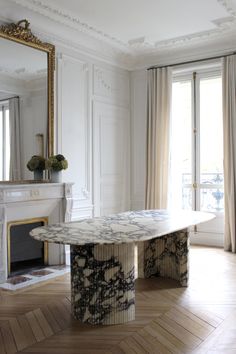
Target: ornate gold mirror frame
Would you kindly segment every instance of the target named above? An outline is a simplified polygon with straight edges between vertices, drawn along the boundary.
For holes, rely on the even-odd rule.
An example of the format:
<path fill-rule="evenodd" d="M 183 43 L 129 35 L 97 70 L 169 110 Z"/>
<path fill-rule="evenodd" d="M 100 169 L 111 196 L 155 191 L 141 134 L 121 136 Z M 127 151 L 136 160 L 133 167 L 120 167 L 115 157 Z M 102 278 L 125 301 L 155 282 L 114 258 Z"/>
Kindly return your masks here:
<path fill-rule="evenodd" d="M 47 77 L 48 85 L 48 123 L 48 152 L 49 156 L 53 154 L 54 140 L 54 81 L 55 59 L 55 46 L 51 44 L 43 42 L 33 35 L 29 27 L 30 23 L 25 19 L 20 21 L 15 24 L 13 23 L 5 25 L 0 25 L 0 38 L 4 38 L 36 49 L 48 53 L 47 57 L 48 67 L 47 69 L 48 73 Z"/>

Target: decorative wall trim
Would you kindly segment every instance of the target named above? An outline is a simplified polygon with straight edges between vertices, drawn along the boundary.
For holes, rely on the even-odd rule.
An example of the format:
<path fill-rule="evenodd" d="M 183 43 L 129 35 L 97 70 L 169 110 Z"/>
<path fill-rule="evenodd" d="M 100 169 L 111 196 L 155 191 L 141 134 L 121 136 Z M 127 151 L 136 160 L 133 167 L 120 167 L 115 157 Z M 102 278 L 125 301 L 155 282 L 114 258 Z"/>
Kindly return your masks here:
<path fill-rule="evenodd" d="M 117 106 L 117 102 L 118 103 L 125 106 L 129 106 L 129 94 L 130 96 L 129 87 L 129 79 L 127 75 L 123 73 L 116 72 L 100 66 L 94 65 L 93 68 L 93 95 L 107 98 L 111 100 L 115 99 Z"/>
<path fill-rule="evenodd" d="M 96 79 L 97 79 L 97 80 L 106 91 L 110 93 L 109 94 L 113 92 L 114 90 L 111 86 L 109 82 L 108 84 L 104 78 L 104 73 L 102 69 L 98 67 L 95 66 L 94 69 L 94 83 Z M 95 91 L 95 88 L 94 89 Z"/>
<path fill-rule="evenodd" d="M 70 138 L 67 133 L 67 138 L 63 134 L 63 124 L 66 122 L 72 126 L 75 124 L 81 125 L 82 129 L 82 136 L 80 139 L 80 144 L 82 138 L 84 146 L 82 150 L 83 154 L 82 162 L 84 161 L 81 166 L 81 154 L 78 162 L 78 172 L 74 169 L 74 179 L 71 175 L 70 179 L 73 179 L 74 184 L 73 189 L 73 198 L 72 219 L 75 220 L 82 217 L 91 217 L 93 212 L 91 182 L 91 131 L 90 127 L 91 123 L 90 118 L 90 109 L 89 105 L 90 99 L 90 82 L 91 72 L 90 65 L 88 62 L 66 54 L 61 54 L 58 57 L 58 120 L 58 151 L 62 151 L 66 143 L 65 139 L 71 139 Z M 84 107 L 80 113 L 74 117 L 74 120 L 70 120 L 71 116 L 65 109 L 63 96 L 67 90 L 72 90 L 75 96 L 81 88 L 77 86 L 79 78 L 83 87 L 81 95 L 82 99 L 78 102 L 80 108 Z M 67 82 L 67 75 L 64 71 L 72 66 L 76 76 L 80 71 L 80 75 L 75 77 L 75 84 Z M 73 147 L 75 149 L 79 149 L 76 140 Z M 80 173 L 81 168 L 84 172 L 81 177 Z M 75 104 L 74 98 L 71 104 Z"/>
<path fill-rule="evenodd" d="M 89 218 L 93 217 L 93 205 L 88 205 L 83 207 L 73 208 L 72 214 L 71 221 L 75 221 L 80 219 Z"/>

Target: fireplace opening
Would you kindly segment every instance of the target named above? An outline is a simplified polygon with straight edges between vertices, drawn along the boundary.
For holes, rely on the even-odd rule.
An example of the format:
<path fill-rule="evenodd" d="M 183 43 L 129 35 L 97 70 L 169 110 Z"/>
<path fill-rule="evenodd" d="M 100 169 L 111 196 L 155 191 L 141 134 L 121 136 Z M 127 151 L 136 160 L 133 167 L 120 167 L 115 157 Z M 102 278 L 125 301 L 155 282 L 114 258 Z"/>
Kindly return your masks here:
<path fill-rule="evenodd" d="M 8 223 L 8 277 L 24 274 L 33 270 L 40 268 L 48 263 L 48 246 L 47 242 L 38 241 L 32 238 L 29 234 L 31 230 L 37 227 L 43 226 L 47 224 L 48 222 L 47 218 L 40 218 L 38 219 L 33 219 L 16 222 L 12 222 Z"/>

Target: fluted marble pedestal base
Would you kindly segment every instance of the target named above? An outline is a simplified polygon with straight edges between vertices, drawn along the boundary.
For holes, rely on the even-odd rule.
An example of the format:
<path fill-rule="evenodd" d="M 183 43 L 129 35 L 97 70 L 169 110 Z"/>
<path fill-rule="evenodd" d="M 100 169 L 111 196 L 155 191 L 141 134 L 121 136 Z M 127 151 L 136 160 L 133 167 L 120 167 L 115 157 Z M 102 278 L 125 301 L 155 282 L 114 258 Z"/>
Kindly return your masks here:
<path fill-rule="evenodd" d="M 128 243 L 126 244 L 115 244 L 95 245 L 71 246 L 71 285 L 72 313 L 74 317 L 82 322 L 96 325 L 101 324 L 106 325 L 124 323 L 135 319 L 135 303 L 134 280 L 134 243 Z"/>
<path fill-rule="evenodd" d="M 162 277 L 166 277 L 180 281 L 181 286 L 188 286 L 188 262 L 189 244 L 188 229 L 183 230 L 168 234 L 151 240 L 138 243 L 138 278 Z"/>

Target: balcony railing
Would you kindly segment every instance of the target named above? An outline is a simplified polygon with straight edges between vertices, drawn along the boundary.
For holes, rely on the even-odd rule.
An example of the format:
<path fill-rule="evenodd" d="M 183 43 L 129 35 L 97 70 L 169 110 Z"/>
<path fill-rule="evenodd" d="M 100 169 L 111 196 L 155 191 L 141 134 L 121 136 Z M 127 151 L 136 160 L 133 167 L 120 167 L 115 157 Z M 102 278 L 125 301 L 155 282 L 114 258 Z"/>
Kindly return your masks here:
<path fill-rule="evenodd" d="M 204 173 L 206 174 L 201 174 L 201 178 L 200 182 L 197 186 L 196 193 L 196 197 L 200 204 L 200 210 L 210 211 L 215 212 L 223 212 L 224 208 L 224 185 L 223 187 L 224 179 L 222 173 Z M 193 193 L 192 175 L 185 172 L 182 176 L 182 209 L 192 209 Z"/>

